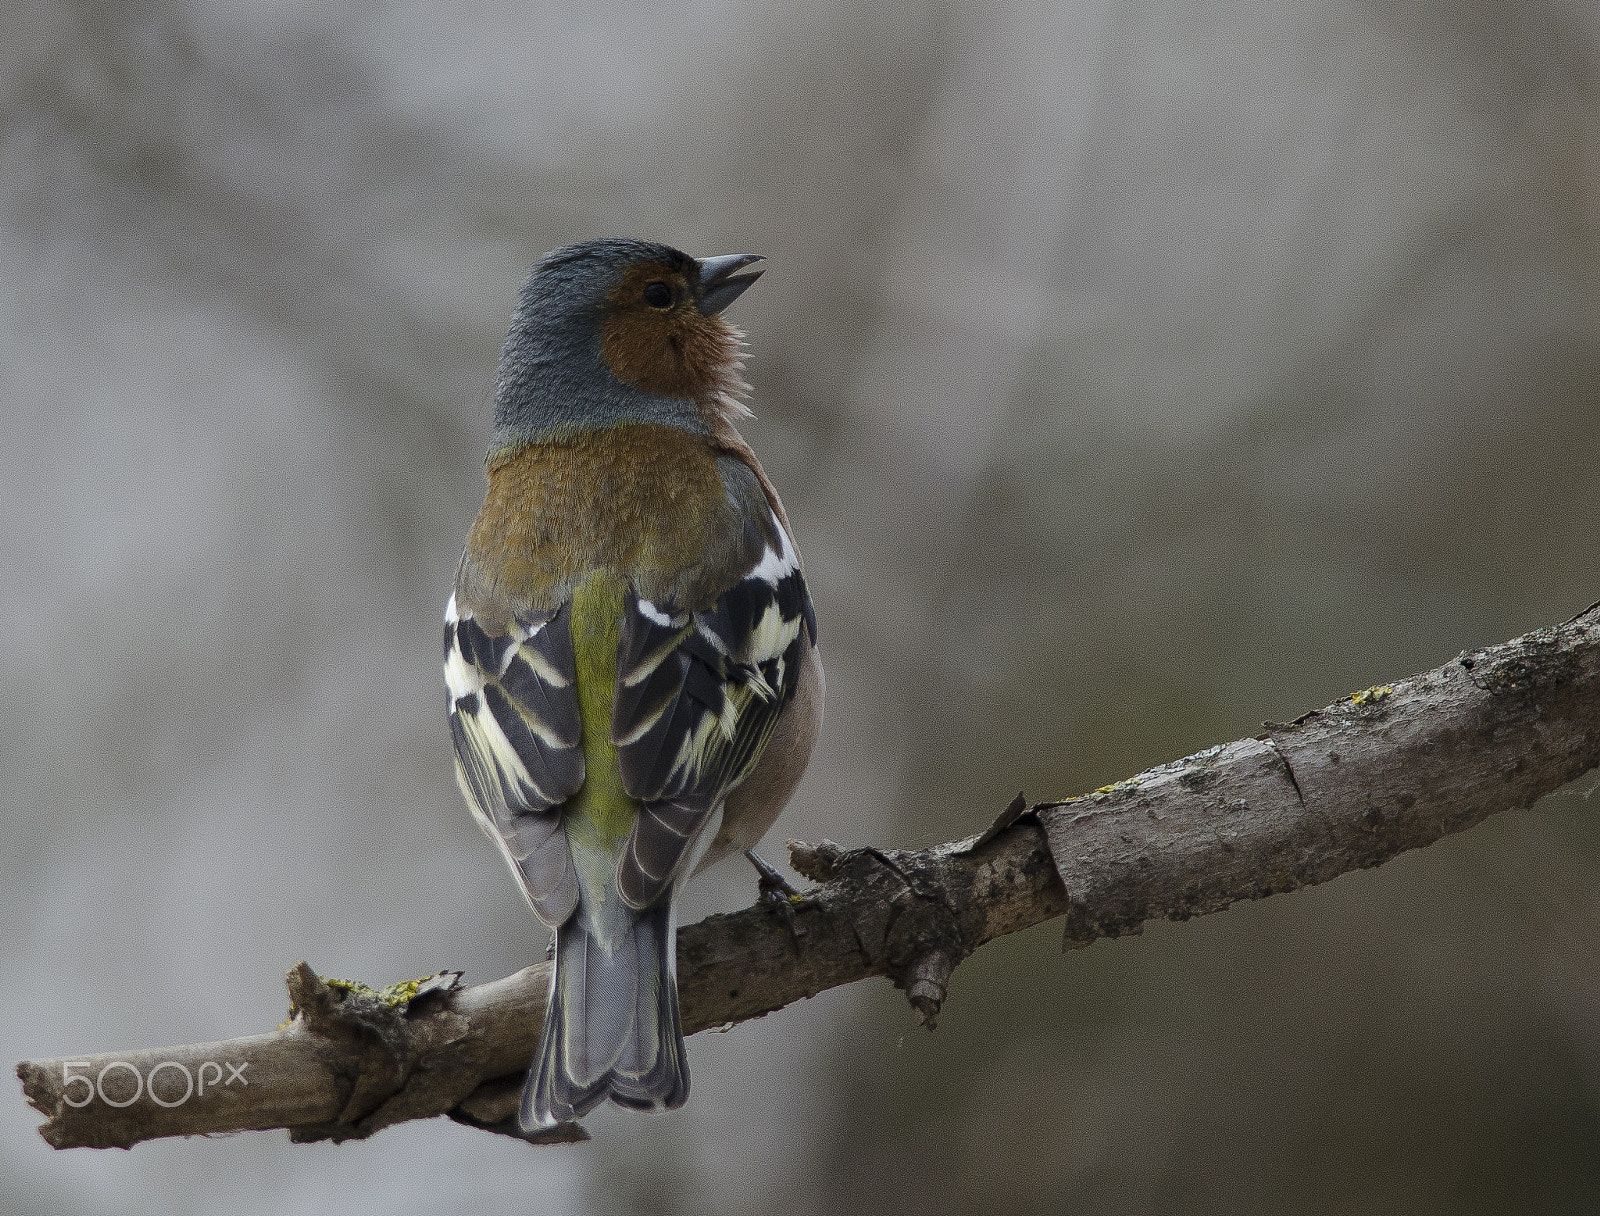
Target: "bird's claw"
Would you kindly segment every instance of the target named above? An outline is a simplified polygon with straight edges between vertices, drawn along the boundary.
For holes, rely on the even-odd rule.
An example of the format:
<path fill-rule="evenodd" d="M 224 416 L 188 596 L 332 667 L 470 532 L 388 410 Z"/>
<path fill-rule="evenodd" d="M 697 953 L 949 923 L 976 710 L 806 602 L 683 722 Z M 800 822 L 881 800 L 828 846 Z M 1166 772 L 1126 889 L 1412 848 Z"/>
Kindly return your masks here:
<path fill-rule="evenodd" d="M 800 893 L 785 879 L 781 873 L 751 850 L 747 850 L 745 855 L 758 871 L 759 877 L 759 891 L 761 900 L 770 902 L 781 898 L 786 902 L 790 899 L 799 897 Z"/>
<path fill-rule="evenodd" d="M 797 954 L 799 953 L 799 935 L 796 928 L 793 901 L 800 898 L 800 894 L 775 868 L 755 854 L 753 850 L 747 850 L 745 855 L 758 872 L 758 902 L 774 907 L 779 911 L 785 921 L 791 942 Z"/>

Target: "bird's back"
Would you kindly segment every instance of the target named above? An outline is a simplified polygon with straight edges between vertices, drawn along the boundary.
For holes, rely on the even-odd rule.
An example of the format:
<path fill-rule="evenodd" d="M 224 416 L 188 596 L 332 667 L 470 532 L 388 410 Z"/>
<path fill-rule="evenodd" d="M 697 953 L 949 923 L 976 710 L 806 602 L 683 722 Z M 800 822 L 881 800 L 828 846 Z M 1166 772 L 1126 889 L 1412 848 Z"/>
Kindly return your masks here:
<path fill-rule="evenodd" d="M 583 579 L 602 571 L 630 581 L 643 599 L 670 600 L 692 610 L 706 608 L 726 587 L 731 571 L 742 571 L 760 551 L 749 534 L 747 512 L 758 504 L 737 502 L 734 496 L 751 497 L 748 488 L 727 486 L 728 460 L 707 436 L 668 426 L 634 423 L 587 431 L 498 454 L 488 463 L 489 489 L 469 534 L 456 589 L 458 609 L 474 614 L 489 629 L 520 613 L 551 611 L 572 594 Z"/>

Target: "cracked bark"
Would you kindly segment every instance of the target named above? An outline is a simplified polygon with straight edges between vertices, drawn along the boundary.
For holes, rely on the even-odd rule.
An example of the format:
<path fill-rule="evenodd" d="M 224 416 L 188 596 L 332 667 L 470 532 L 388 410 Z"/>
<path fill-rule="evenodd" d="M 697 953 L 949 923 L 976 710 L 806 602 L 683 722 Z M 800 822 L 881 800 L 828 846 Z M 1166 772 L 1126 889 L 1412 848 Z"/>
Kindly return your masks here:
<path fill-rule="evenodd" d="M 1408 680 L 1362 693 L 1258 734 L 1153 769 L 1088 796 L 1029 807 L 1019 796 L 982 835 L 922 851 L 790 845 L 793 867 L 820 885 L 791 906 L 792 919 L 766 904 L 685 927 L 679 938 L 680 1000 L 686 1034 L 758 1017 L 824 989 L 882 975 L 904 989 L 920 1021 L 934 1025 L 955 967 L 991 939 L 1064 914 L 1067 947 L 1136 931 L 1151 917 L 1186 919 L 1372 866 L 1513 807 L 1524 807 L 1600 765 L 1600 604 L 1573 620 L 1460 658 Z M 53 1146 L 125 1146 L 156 1137 L 286 1127 L 295 1141 L 361 1138 L 403 1120 L 443 1115 L 496 1132 L 511 1129 L 522 1074 L 536 1046 L 550 978 L 546 962 L 488 984 L 460 988 L 453 975 L 407 992 L 381 994 L 327 983 L 301 962 L 288 975 L 294 1017 L 276 1032 L 217 1043 L 23 1062 L 16 1067 L 28 1099 L 46 1118 L 40 1132 Z M 223 1080 L 223 1066 L 242 1068 L 236 1084 Z"/>

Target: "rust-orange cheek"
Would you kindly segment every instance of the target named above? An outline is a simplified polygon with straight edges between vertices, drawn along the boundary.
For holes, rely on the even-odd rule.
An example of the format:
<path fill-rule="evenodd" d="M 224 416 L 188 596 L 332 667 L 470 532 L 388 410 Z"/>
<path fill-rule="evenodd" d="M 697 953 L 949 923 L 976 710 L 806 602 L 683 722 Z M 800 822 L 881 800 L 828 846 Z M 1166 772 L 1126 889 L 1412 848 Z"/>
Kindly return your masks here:
<path fill-rule="evenodd" d="M 658 279 L 672 283 L 682 297 L 682 277 L 663 266 L 645 265 L 631 270 L 613 293 L 602 325 L 601 350 L 615 378 L 644 391 L 673 397 L 698 399 L 712 389 L 724 368 L 736 355 L 735 339 L 729 327 L 718 317 L 707 317 L 686 301 L 669 310 L 654 310 L 641 302 L 644 283 Z"/>

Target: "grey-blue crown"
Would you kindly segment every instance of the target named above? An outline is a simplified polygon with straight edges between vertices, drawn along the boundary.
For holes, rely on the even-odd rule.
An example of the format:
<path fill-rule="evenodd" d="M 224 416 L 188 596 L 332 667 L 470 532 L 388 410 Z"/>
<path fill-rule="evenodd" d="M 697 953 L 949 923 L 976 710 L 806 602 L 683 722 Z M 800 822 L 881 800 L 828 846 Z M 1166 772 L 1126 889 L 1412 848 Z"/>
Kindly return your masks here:
<path fill-rule="evenodd" d="M 693 402 L 649 393 L 616 380 L 601 355 L 601 308 L 626 268 L 642 261 L 659 261 L 697 275 L 696 260 L 667 245 L 639 240 L 601 239 L 564 246 L 545 255 L 533 268 L 522 289 L 498 367 L 493 451 L 518 443 L 535 442 L 558 433 L 609 426 L 622 421 L 656 422 L 702 432 L 706 429 Z"/>

